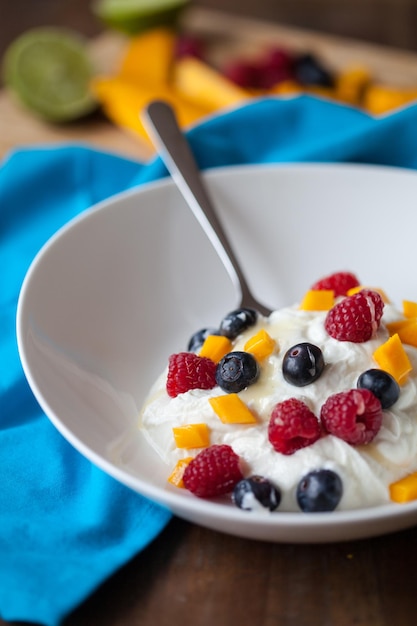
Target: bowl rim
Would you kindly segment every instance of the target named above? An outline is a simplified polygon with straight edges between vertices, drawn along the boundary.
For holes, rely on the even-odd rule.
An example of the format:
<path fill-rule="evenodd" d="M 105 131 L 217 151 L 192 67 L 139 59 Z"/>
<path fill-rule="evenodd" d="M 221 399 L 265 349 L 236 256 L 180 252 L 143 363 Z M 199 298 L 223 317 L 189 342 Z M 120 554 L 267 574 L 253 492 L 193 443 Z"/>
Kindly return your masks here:
<path fill-rule="evenodd" d="M 259 529 L 277 529 L 277 541 L 288 540 L 279 531 L 281 527 L 291 527 L 297 530 L 331 529 L 351 526 L 352 528 L 390 518 L 395 526 L 395 520 L 408 519 L 407 526 L 417 523 L 417 501 L 402 504 L 390 503 L 378 506 L 325 513 L 317 513 L 307 516 L 299 512 L 291 512 L 281 511 L 277 514 L 267 515 L 261 512 L 251 512 L 250 517 L 239 509 L 217 501 L 198 499 L 187 493 L 180 493 L 169 487 L 162 488 L 158 486 L 152 485 L 120 466 L 116 465 L 93 450 L 77 437 L 65 423 L 51 408 L 39 389 L 34 375 L 27 359 L 26 346 L 25 308 L 28 288 L 40 261 L 63 235 L 80 222 L 91 219 L 99 212 L 113 209 L 114 205 L 127 198 L 165 188 L 175 189 L 175 184 L 169 176 L 160 179 L 143 183 L 116 194 L 89 207 L 68 221 L 51 236 L 35 255 L 26 273 L 19 293 L 16 316 L 16 332 L 18 351 L 24 373 L 33 393 L 44 413 L 69 443 L 94 464 L 117 480 L 135 491 L 164 506 L 183 517 L 193 519 L 198 507 L 198 518 L 206 517 L 208 524 L 214 519 L 225 518 L 230 524 L 241 524 L 243 518 L 245 526 L 255 526 Z M 387 165 L 352 163 L 314 162 L 286 163 L 248 164 L 216 167 L 204 169 L 203 174 L 207 180 L 245 174 L 250 171 L 255 173 L 259 171 L 303 172 L 308 171 L 344 171 L 356 174 L 385 174 L 390 173 L 417 178 L 417 172 L 411 169 Z M 374 532 L 366 534 L 378 535 L 378 528 Z M 244 536 L 251 536 L 248 530 Z M 313 536 L 313 541 L 321 541 Z"/>

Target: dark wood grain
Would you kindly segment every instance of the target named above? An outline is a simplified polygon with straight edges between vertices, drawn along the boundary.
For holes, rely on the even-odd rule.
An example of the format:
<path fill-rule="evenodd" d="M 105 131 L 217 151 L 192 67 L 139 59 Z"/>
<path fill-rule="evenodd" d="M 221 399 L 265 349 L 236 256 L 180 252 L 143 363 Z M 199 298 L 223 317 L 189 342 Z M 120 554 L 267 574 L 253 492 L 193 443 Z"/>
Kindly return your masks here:
<path fill-rule="evenodd" d="M 417 554 L 416 531 L 412 530 L 369 540 L 323 545 L 286 545 L 246 540 L 217 533 L 174 519 L 161 536 L 141 554 L 104 584 L 101 588 L 67 619 L 64 626 L 111 626 L 193 624 L 201 626 L 229 626 L 233 624 L 265 626 L 389 626 L 410 626 L 415 623 L 414 571 Z"/>
<path fill-rule="evenodd" d="M 323 32 L 409 50 L 417 50 L 416 26 L 417 22 L 417 0 L 248 0 L 194 0 L 195 5 L 232 12 L 242 16 L 247 16 L 310 30 Z M 12 39 L 28 28 L 46 24 L 65 25 L 89 36 L 99 33 L 102 28 L 90 9 L 92 0 L 0 0 L 0 55 Z"/>
<path fill-rule="evenodd" d="M 206 626 L 254 626 L 405 626 L 414 626 L 416 605 L 414 584 L 417 553 L 417 535 L 414 529 L 368 540 L 319 545 L 274 544 L 236 538 L 195 526 L 175 517 L 162 534 L 149 546 L 109 579 L 64 621 L 64 626 L 171 626 L 175 624 Z M 2 626 L 11 623 L 0 620 Z"/>
<path fill-rule="evenodd" d="M 417 0 L 227 0 L 197 0 L 196 4 L 222 10 L 226 8 L 238 14 L 275 22 L 304 29 L 332 33 L 336 35 L 411 50 L 417 50 L 416 26 L 417 22 Z"/>

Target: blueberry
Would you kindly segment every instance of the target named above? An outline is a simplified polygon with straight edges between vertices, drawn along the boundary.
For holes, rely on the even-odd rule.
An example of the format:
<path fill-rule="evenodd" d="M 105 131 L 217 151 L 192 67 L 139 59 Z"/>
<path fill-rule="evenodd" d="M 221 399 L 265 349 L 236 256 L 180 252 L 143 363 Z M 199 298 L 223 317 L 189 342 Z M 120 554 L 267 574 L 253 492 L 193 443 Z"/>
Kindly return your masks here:
<path fill-rule="evenodd" d="M 228 393 L 237 393 L 257 381 L 260 373 L 259 365 L 253 355 L 247 352 L 239 351 L 235 351 L 229 353 L 223 357 L 217 366 L 215 375 L 217 384 Z"/>
<path fill-rule="evenodd" d="M 320 512 L 333 511 L 337 506 L 342 496 L 343 490 L 343 485 L 341 479 L 338 474 L 331 470 L 320 469 L 310 472 L 302 478 L 297 487 L 296 496 L 299 507 L 304 512 Z"/>
<path fill-rule="evenodd" d="M 224 317 L 220 324 L 220 333 L 230 339 L 234 339 L 245 330 L 256 323 L 258 315 L 256 310 L 248 308 L 241 308 L 231 312 Z"/>
<path fill-rule="evenodd" d="M 236 506 L 247 511 L 267 509 L 272 512 L 277 509 L 281 500 L 281 493 L 269 480 L 261 476 L 254 475 L 248 478 L 240 480 L 235 487 L 232 495 L 232 499 Z"/>
<path fill-rule="evenodd" d="M 295 61 L 294 72 L 296 80 L 304 85 L 316 85 L 328 87 L 332 87 L 334 82 L 333 77 L 329 71 L 325 68 L 323 66 L 315 56 L 310 53 L 299 56 Z"/>
<path fill-rule="evenodd" d="M 317 345 L 305 342 L 294 345 L 285 353 L 282 364 L 283 375 L 286 381 L 294 385 L 299 387 L 307 385 L 318 379 L 322 373 L 325 365 L 323 355 L 321 350 Z"/>
<path fill-rule="evenodd" d="M 360 375 L 357 382 L 357 387 L 370 390 L 380 401 L 383 409 L 386 409 L 393 405 L 398 399 L 400 392 L 400 388 L 397 382 L 389 373 L 379 369 L 369 369 Z"/>
<path fill-rule="evenodd" d="M 202 346 L 206 338 L 210 335 L 218 335 L 220 334 L 218 329 L 210 328 L 203 328 L 192 335 L 189 341 L 187 349 L 190 352 L 197 352 Z"/>

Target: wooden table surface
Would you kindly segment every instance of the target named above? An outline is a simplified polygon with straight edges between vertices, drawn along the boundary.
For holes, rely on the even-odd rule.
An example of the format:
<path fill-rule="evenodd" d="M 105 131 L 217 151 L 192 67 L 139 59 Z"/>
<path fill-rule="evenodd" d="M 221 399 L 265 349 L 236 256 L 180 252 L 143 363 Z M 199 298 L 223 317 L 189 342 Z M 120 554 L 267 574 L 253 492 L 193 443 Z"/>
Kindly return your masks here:
<path fill-rule="evenodd" d="M 101 586 L 88 600 L 67 618 L 64 626 L 170 626 L 174 625 L 221 626 L 401 626 L 415 624 L 417 601 L 414 581 L 417 561 L 417 531 L 413 529 L 382 537 L 360 541 L 320 545 L 290 545 L 251 541 L 208 530 L 174 518 L 158 538 Z M 221 56 L 243 50 L 255 50 L 273 38 L 296 48 L 315 50 L 336 66 L 360 60 L 383 78 L 401 84 L 417 84 L 417 56 L 413 54 L 296 30 L 250 20 L 229 18 L 198 8 L 187 17 L 187 27 L 213 37 L 217 43 L 215 54 Z M 0 93 L 0 156 L 17 145 L 79 140 L 131 156 L 145 159 L 149 151 L 132 137 L 124 134 L 99 116 L 88 121 L 63 128 L 51 127 L 36 120 L 19 108 L 6 93 Z M 121 43 L 117 37 L 102 35 L 90 44 L 99 61 L 105 66 L 113 59 Z M 91 26 L 91 35 L 97 34 Z"/>

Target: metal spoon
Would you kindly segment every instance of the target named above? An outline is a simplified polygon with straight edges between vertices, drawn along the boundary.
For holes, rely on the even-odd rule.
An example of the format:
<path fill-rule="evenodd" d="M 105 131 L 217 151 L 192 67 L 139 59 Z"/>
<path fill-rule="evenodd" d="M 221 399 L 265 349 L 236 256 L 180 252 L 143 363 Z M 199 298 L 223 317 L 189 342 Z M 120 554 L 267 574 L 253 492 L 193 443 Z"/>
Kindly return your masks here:
<path fill-rule="evenodd" d="M 218 219 L 214 208 L 189 145 L 177 122 L 175 114 L 171 106 L 163 101 L 154 101 L 146 107 L 144 114 L 144 121 L 154 141 L 159 154 L 184 198 L 207 235 L 227 270 L 235 286 L 241 293 L 240 306 L 255 309 L 265 316 L 269 316 L 272 311 L 253 296 L 237 259 L 221 224 Z"/>

